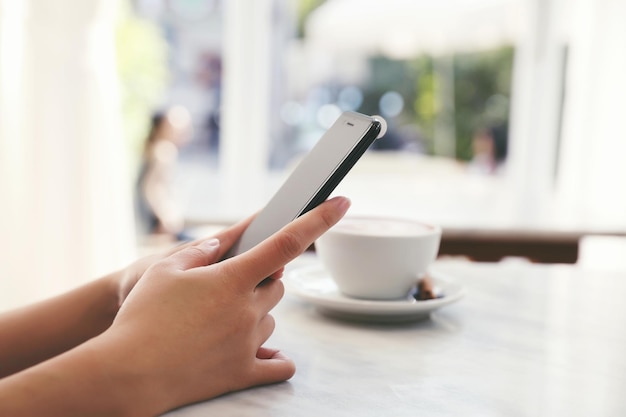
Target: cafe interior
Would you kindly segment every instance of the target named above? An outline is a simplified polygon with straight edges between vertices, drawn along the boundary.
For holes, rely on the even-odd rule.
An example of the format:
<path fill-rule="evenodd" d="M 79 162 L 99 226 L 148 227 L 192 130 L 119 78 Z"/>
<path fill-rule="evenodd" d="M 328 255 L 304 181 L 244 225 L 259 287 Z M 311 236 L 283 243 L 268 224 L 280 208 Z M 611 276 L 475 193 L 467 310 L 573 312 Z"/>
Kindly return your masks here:
<path fill-rule="evenodd" d="M 4 240 L 0 254 L 0 312 L 51 296 L 126 265 L 138 257 L 170 248 L 183 240 L 205 237 L 260 210 L 312 147 L 345 110 L 384 117 L 388 133 L 371 146 L 332 194 L 351 198 L 350 215 L 413 219 L 441 226 L 442 236 L 432 274 L 443 290 L 440 300 L 389 302 L 355 300 L 316 291 L 306 276 L 319 263 L 313 246 L 285 270 L 286 295 L 275 310 L 276 330 L 270 341 L 290 353 L 299 370 L 289 382 L 234 393 L 174 411 L 168 415 L 333 416 L 626 416 L 626 306 L 626 191 L 626 128 L 623 99 L 626 95 L 626 0 L 195 0 L 0 0 L 0 230 Z M 177 218 L 175 227 L 145 231 L 137 209 L 147 138 L 156 114 L 171 115 L 180 140 L 171 144 L 161 181 L 163 202 Z"/>

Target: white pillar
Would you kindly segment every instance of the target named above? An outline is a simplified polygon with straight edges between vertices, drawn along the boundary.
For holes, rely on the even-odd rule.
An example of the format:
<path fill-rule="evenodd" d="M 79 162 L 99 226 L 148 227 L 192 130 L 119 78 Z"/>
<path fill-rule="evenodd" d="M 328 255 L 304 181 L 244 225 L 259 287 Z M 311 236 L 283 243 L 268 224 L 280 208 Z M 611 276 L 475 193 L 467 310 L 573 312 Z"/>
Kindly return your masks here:
<path fill-rule="evenodd" d="M 561 0 L 530 0 L 525 11 L 526 29 L 516 46 L 513 77 L 510 136 L 510 150 L 507 162 L 507 173 L 516 192 L 517 222 L 523 225 L 535 226 L 551 216 L 557 160 L 563 68 L 563 48 L 565 44 L 561 26 L 564 18 L 562 13 Z"/>
<path fill-rule="evenodd" d="M 624 98 L 626 94 L 626 26 L 623 21 L 626 14 L 626 3 L 622 1 L 598 0 L 576 0 L 570 6 L 573 11 L 571 30 L 570 54 L 562 149 L 558 185 L 559 205 L 565 221 L 579 223 L 590 228 L 626 231 L 626 125 L 624 119 Z"/>
<path fill-rule="evenodd" d="M 271 62 L 272 0 L 249 1 L 241 0 L 230 0 L 223 3 L 224 11 L 224 28 L 223 61 L 224 69 L 222 115 L 222 134 L 220 142 L 220 170 L 221 202 L 226 207 L 236 207 L 243 212 L 250 212 L 260 208 L 259 205 L 264 203 L 268 161 L 269 137 Z"/>
<path fill-rule="evenodd" d="M 135 256 L 134 234 L 131 189 L 132 178 L 126 158 L 128 146 L 123 142 L 114 46 L 114 26 L 118 2 L 107 0 L 57 0 L 53 2 L 0 0 L 0 46 L 0 118 L 0 139 L 2 204 L 0 210 L 3 243 L 0 252 L 0 309 L 65 290 L 123 265 Z"/>

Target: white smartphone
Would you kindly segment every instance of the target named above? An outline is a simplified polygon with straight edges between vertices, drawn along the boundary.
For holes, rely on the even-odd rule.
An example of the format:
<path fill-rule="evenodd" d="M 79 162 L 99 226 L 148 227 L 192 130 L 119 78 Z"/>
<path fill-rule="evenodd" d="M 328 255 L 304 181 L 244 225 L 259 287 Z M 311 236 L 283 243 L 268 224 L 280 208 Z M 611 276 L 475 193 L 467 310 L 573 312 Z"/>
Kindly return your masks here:
<path fill-rule="evenodd" d="M 263 209 L 259 213 L 227 254 L 226 258 L 245 252 L 264 240 L 298 217 L 325 201 L 331 193 L 372 143 L 376 139 L 384 135 L 386 128 L 385 120 L 378 116 L 369 116 L 354 112 L 344 112 L 325 133 L 295 169 Z"/>

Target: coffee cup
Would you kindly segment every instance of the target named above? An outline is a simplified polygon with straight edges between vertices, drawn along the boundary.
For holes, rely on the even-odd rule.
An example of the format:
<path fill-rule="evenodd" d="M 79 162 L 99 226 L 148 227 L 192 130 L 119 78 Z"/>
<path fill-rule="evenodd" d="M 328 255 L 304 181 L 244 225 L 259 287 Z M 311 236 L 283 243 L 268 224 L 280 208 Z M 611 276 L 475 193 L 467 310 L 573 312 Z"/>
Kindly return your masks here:
<path fill-rule="evenodd" d="M 316 252 L 323 266 L 333 279 L 341 293 L 349 297 L 374 300 L 390 300 L 406 298 L 412 289 L 437 256 L 441 237 L 441 227 L 409 219 L 377 217 L 345 217 L 316 241 L 315 246 Z"/>

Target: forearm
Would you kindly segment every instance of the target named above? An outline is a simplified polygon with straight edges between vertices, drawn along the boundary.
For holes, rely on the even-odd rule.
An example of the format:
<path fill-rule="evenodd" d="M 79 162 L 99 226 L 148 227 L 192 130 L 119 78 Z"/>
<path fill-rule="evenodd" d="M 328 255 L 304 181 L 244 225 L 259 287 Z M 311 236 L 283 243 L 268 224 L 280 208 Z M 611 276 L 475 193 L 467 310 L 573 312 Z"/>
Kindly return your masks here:
<path fill-rule="evenodd" d="M 114 275 L 112 274 L 56 297 L 13 311 L 0 315 L 0 378 L 14 373 L 64 352 L 99 334 L 109 327 L 118 309 L 118 297 L 113 283 Z"/>
<path fill-rule="evenodd" d="M 45 416 L 50 417 L 97 416 L 139 416 L 148 417 L 155 414 L 150 407 L 154 402 L 148 399 L 143 393 L 145 384 L 140 383 L 142 376 L 135 372 L 131 372 L 128 366 L 124 367 L 117 356 L 117 363 L 112 363 L 112 359 L 106 349 L 101 349 L 101 344 L 97 338 L 56 357 L 21 372 L 0 380 L 0 415 L 18 417 Z"/>

